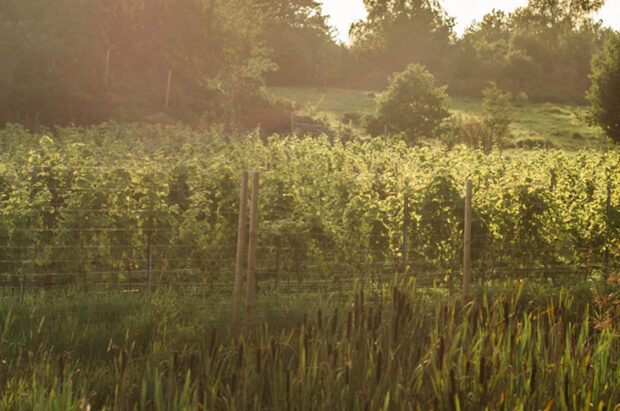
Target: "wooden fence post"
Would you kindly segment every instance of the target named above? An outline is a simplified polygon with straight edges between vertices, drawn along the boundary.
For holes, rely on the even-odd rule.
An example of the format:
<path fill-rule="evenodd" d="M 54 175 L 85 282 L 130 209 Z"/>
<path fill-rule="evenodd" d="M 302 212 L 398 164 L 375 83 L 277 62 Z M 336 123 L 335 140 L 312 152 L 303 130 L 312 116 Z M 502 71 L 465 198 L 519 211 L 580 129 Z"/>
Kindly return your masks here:
<path fill-rule="evenodd" d="M 172 77 L 172 69 L 169 69 L 167 83 L 166 91 L 165 106 L 165 110 L 167 111 L 169 107 L 169 101 L 171 85 Z"/>
<path fill-rule="evenodd" d="M 23 301 L 27 292 L 28 283 L 27 282 L 27 271 L 30 270 L 34 276 L 35 267 L 36 253 L 36 244 L 33 248 L 31 253 L 28 253 L 31 260 L 29 264 L 27 264 L 27 268 L 23 270 L 22 277 L 22 290 L 21 301 Z"/>
<path fill-rule="evenodd" d="M 148 268 L 147 289 L 149 294 L 152 294 L 152 249 L 151 238 L 151 234 L 149 234 L 148 255 Z"/>
<path fill-rule="evenodd" d="M 605 253 L 605 261 L 607 278 L 611 277 L 610 252 L 610 248 L 611 236 L 610 232 L 611 220 L 611 199 L 612 185 L 611 180 L 608 176 L 607 188 L 606 209 L 606 219 L 607 225 L 606 232 L 607 241 Z"/>
<path fill-rule="evenodd" d="M 241 291 L 243 280 L 243 260 L 245 252 L 245 236 L 247 213 L 248 172 L 245 170 L 242 174 L 240 201 L 237 244 L 236 259 L 235 281 L 233 295 L 233 330 L 238 330 L 240 319 Z"/>
<path fill-rule="evenodd" d="M 472 209 L 471 211 L 472 203 L 472 183 L 469 179 L 466 184 L 465 212 L 464 225 L 464 246 L 463 269 L 463 299 L 465 304 L 469 301 L 471 269 L 470 265 L 471 251 L 471 229 Z"/>
<path fill-rule="evenodd" d="M 109 85 L 110 69 L 111 56 L 111 52 L 110 48 L 107 48 L 106 53 L 105 66 L 104 77 L 105 85 L 107 86 Z"/>
<path fill-rule="evenodd" d="M 258 220 L 258 200 L 259 178 L 259 172 L 253 172 L 251 204 L 250 229 L 249 234 L 248 261 L 247 283 L 246 300 L 246 312 L 245 325 L 246 333 L 249 331 L 252 321 L 254 306 L 256 282 L 255 273 L 256 251 Z"/>
<path fill-rule="evenodd" d="M 409 224 L 409 214 L 408 199 L 407 194 L 405 194 L 403 207 L 404 211 L 403 220 L 403 239 L 402 262 L 403 265 L 402 269 L 403 273 L 406 273 L 408 263 L 407 259 L 408 239 L 407 232 Z"/>
<path fill-rule="evenodd" d="M 276 289 L 279 289 L 280 285 L 280 256 L 281 238 L 281 234 L 276 241 L 276 252 L 275 285 Z M 278 210 L 280 215 L 282 210 L 283 190 L 283 185 L 280 181 L 278 184 Z M 282 214 L 277 217 L 282 218 Z"/>
<path fill-rule="evenodd" d="M 27 288 L 27 275 L 25 271 L 22 274 L 22 288 L 21 299 L 19 300 L 23 301 L 26 294 Z"/>
<path fill-rule="evenodd" d="M 291 134 L 294 135 L 295 133 L 295 113 L 293 110 L 291 113 Z"/>

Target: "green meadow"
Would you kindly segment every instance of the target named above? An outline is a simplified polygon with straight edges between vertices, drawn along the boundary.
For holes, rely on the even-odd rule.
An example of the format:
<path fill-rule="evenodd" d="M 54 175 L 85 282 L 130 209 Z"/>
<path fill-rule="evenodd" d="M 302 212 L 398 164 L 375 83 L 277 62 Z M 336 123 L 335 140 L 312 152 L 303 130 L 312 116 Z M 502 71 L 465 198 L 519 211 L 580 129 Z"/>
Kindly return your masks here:
<path fill-rule="evenodd" d="M 608 145 L 600 128 L 587 125 L 584 119 L 587 107 L 571 104 L 539 103 L 527 103 L 517 104 L 513 102 L 514 121 L 511 127 L 511 142 L 515 143 L 524 139 L 538 139 L 552 142 L 555 147 L 571 151 L 582 149 L 601 149 Z M 296 108 L 301 114 L 314 116 L 326 120 L 335 129 L 346 114 L 356 113 L 362 115 L 373 112 L 375 105 L 375 92 L 330 88 L 300 87 L 271 87 L 267 90 L 276 96 L 283 97 L 293 102 Z M 452 112 L 457 116 L 480 115 L 482 102 L 482 98 L 460 97 L 452 97 Z M 361 127 L 353 125 L 360 132 Z"/>

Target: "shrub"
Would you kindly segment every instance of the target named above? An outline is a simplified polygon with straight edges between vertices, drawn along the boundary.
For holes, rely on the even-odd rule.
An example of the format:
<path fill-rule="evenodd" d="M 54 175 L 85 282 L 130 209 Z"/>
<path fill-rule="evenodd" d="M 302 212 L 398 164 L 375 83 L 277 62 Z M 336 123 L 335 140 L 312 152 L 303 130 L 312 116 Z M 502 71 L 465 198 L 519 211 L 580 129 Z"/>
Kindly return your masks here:
<path fill-rule="evenodd" d="M 423 66 L 411 63 L 405 71 L 395 75 L 387 89 L 377 97 L 377 112 L 366 119 L 366 127 L 368 132 L 373 135 L 380 135 L 386 127 L 388 132 L 394 134 L 401 134 L 410 144 L 422 137 L 435 137 L 438 133 L 441 122 L 449 116 L 450 99 L 446 92 L 446 87 L 436 87 L 433 75 Z"/>
<path fill-rule="evenodd" d="M 556 144 L 549 139 L 533 138 L 524 138 L 516 142 L 516 147 L 519 148 L 530 149 L 553 148 L 558 148 Z"/>
<path fill-rule="evenodd" d="M 515 96 L 515 105 L 519 107 L 526 106 L 529 102 L 529 98 L 526 92 L 522 91 Z"/>
<path fill-rule="evenodd" d="M 490 127 L 478 117 L 473 114 L 454 116 L 447 122 L 441 138 L 450 150 L 455 144 L 464 144 L 470 147 L 482 148 L 486 153 L 490 152 L 495 145 L 499 146 L 503 146 L 503 141 L 495 135 Z"/>
<path fill-rule="evenodd" d="M 361 123 L 362 117 L 360 113 L 352 112 L 348 112 L 343 115 L 343 123 L 350 123 L 356 125 L 362 124 Z"/>
<path fill-rule="evenodd" d="M 502 91 L 494 82 L 490 82 L 490 86 L 482 91 L 483 95 L 482 111 L 483 113 L 483 121 L 497 138 L 501 138 L 508 135 L 509 127 L 514 119 L 511 102 L 511 93 Z"/>

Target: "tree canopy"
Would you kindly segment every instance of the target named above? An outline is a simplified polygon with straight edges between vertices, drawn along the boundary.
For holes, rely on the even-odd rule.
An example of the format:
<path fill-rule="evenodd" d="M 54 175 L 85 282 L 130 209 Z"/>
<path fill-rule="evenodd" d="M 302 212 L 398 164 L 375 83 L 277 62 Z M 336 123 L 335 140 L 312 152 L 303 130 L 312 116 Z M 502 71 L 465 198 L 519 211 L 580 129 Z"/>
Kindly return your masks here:
<path fill-rule="evenodd" d="M 308 0 L 285 1 L 277 0 L 120 0 L 4 0 L 0 5 L 0 69 L 0 82 L 0 122 L 13 121 L 48 124 L 87 123 L 97 122 L 112 116 L 130 118 L 162 110 L 168 69 L 174 71 L 172 99 L 176 117 L 182 118 L 185 112 L 206 112 L 213 117 L 226 116 L 231 110 L 253 104 L 269 73 L 278 71 L 280 77 L 295 82 L 325 81 L 330 69 L 326 61 L 334 61 L 339 50 L 317 2 Z"/>
<path fill-rule="evenodd" d="M 530 0 L 527 6 L 519 8 L 509 15 L 494 9 L 480 21 L 467 29 L 462 39 L 457 44 L 446 65 L 447 71 L 441 74 L 454 92 L 470 94 L 482 89 L 488 81 L 495 81 L 498 85 L 515 93 L 524 92 L 536 100 L 548 100 L 582 102 L 589 85 L 588 75 L 592 55 L 599 51 L 610 30 L 603 29 L 601 23 L 593 20 L 589 15 L 602 6 L 603 0 Z"/>
<path fill-rule="evenodd" d="M 284 85 L 296 84 L 309 85 L 324 85 L 340 74 L 340 63 L 342 56 L 342 48 L 336 44 L 333 35 L 333 30 L 328 24 L 319 2 L 312 0 L 271 0 L 261 3 L 261 8 L 265 15 L 268 23 L 265 27 L 264 37 L 266 42 L 272 50 L 271 57 L 279 68 L 268 74 L 266 79 L 269 84 Z"/>
<path fill-rule="evenodd" d="M 590 60 L 615 33 L 590 16 L 604 4 L 604 0 L 530 0 L 526 6 L 509 13 L 493 10 L 458 37 L 453 33 L 454 21 L 436 0 L 364 0 L 368 18 L 352 24 L 350 47 L 337 42 L 319 0 L 0 0 L 0 123 L 15 122 L 30 124 L 89 124 L 110 118 L 133 119 L 162 110 L 169 69 L 173 71 L 170 115 L 181 120 L 199 117 L 216 120 L 229 119 L 239 112 L 266 102 L 261 89 L 263 85 L 329 86 L 384 89 L 393 73 L 404 71 L 410 64 L 422 64 L 455 95 L 479 96 L 490 80 L 514 95 L 526 95 L 533 101 L 585 102 L 585 93 L 590 87 Z"/>
<path fill-rule="evenodd" d="M 617 34 L 608 40 L 603 53 L 595 58 L 592 63 L 592 85 L 587 95 L 589 101 L 591 105 L 590 112 L 590 118 L 591 122 L 602 127 L 607 136 L 616 142 L 620 142 L 620 34 Z"/>
<path fill-rule="evenodd" d="M 438 69 L 454 37 L 453 29 L 454 19 L 449 17 L 436 0 L 363 0 L 368 14 L 365 20 L 354 23 L 351 28 L 352 48 L 354 63 L 358 73 L 352 75 L 369 84 L 382 86 L 390 74 L 404 70 L 410 63 L 417 63 L 428 67 L 433 71 Z"/>

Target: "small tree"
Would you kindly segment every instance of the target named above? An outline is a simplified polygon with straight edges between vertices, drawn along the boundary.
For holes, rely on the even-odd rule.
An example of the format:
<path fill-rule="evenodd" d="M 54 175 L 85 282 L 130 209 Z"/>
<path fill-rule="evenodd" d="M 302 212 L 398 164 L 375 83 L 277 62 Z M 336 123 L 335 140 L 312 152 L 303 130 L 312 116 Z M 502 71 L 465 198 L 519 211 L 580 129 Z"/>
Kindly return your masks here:
<path fill-rule="evenodd" d="M 482 109 L 484 123 L 491 131 L 496 140 L 498 140 L 508 135 L 510 125 L 514 119 L 511 101 L 511 93 L 502 91 L 495 82 L 490 82 L 489 86 L 482 91 L 483 96 Z"/>
<path fill-rule="evenodd" d="M 616 142 L 620 142 L 620 35 L 616 34 L 609 39 L 606 44 L 602 55 L 593 59 L 592 66 L 592 71 L 590 77 L 592 84 L 590 89 L 587 94 L 587 98 L 591 105 L 588 117 L 591 124 L 601 126 L 607 136 Z"/>
<path fill-rule="evenodd" d="M 407 141 L 411 143 L 421 137 L 432 137 L 436 136 L 442 121 L 449 116 L 450 99 L 446 92 L 446 87 L 437 87 L 431 73 L 423 66 L 416 64 L 410 64 L 406 70 L 395 75 L 387 89 L 376 98 L 377 110 L 375 114 L 367 119 L 367 131 L 373 135 L 380 135 L 386 127 L 389 133 L 400 133 L 404 135 Z"/>

